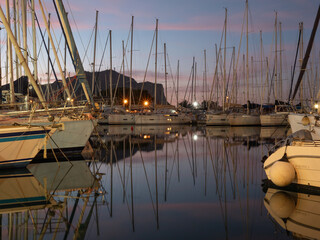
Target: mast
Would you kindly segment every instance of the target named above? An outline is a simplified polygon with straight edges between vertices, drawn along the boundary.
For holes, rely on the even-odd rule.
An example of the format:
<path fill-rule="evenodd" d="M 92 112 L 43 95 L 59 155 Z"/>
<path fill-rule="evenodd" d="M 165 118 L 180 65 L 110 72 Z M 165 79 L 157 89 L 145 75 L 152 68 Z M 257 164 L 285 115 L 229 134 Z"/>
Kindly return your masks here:
<path fill-rule="evenodd" d="M 225 111 L 225 107 L 226 93 L 226 39 L 227 23 L 227 8 L 225 8 L 225 23 L 224 40 L 224 63 L 223 61 L 224 66 L 223 71 L 224 71 L 223 76 L 223 101 L 222 108 L 223 106 L 223 111 Z"/>
<path fill-rule="evenodd" d="M 12 42 L 19 59 L 20 64 L 23 66 L 27 76 L 30 81 L 44 108 L 47 109 L 47 107 L 45 101 L 39 88 L 35 81 L 33 76 L 27 64 L 26 60 L 22 54 L 20 50 L 20 48 L 10 28 L 10 25 L 7 20 L 1 6 L 0 7 L 0 17 L 2 22 L 6 29 L 8 37 L 11 41 Z"/>
<path fill-rule="evenodd" d="M 21 45 L 21 33 L 20 28 L 21 30 L 20 17 L 20 5 L 21 1 L 16 0 L 17 2 L 16 9 L 17 7 L 17 30 L 18 28 L 17 35 L 17 41 L 20 47 Z M 19 71 L 21 77 L 22 74 L 22 67 L 20 63 L 19 65 Z M 28 94 L 26 95 L 29 95 L 29 88 L 27 91 Z M 29 98 L 29 96 L 26 97 Z"/>
<path fill-rule="evenodd" d="M 22 0 L 22 23 L 23 39 L 24 56 L 25 60 L 26 59 L 28 65 L 28 58 L 27 47 L 28 49 L 27 42 L 27 13 L 26 15 L 27 9 L 26 0 Z"/>
<path fill-rule="evenodd" d="M 235 56 L 235 48 L 233 45 L 233 85 L 232 89 L 233 89 L 232 93 L 232 97 L 233 101 L 231 102 L 236 103 L 237 101 L 237 88 L 236 75 L 236 71 Z"/>
<path fill-rule="evenodd" d="M 13 15 L 14 31 L 14 35 L 17 39 L 17 17 L 16 4 L 16 0 L 13 0 Z M 16 75 L 16 79 L 19 79 L 19 66 L 18 59 L 17 55 L 15 55 Z"/>
<path fill-rule="evenodd" d="M 204 82 L 203 86 L 204 84 L 204 88 L 203 95 L 204 101 L 207 101 L 208 100 L 207 96 L 207 92 L 206 88 L 207 84 L 207 70 L 206 55 L 206 50 L 204 50 Z"/>
<path fill-rule="evenodd" d="M 113 92 L 112 85 L 112 32 L 113 31 L 109 30 L 110 40 L 110 66 L 109 77 L 109 81 L 110 97 L 110 103 L 111 107 L 113 105 L 112 98 L 112 90 Z"/>
<path fill-rule="evenodd" d="M 177 95 L 176 93 L 177 97 L 176 95 L 177 99 L 177 108 L 179 105 L 179 94 L 178 96 L 179 92 L 179 66 L 180 68 L 179 63 L 180 62 L 178 59 L 177 68 Z"/>
<path fill-rule="evenodd" d="M 299 25 L 301 33 L 301 37 L 300 50 L 299 49 L 300 55 L 300 70 L 302 70 L 302 65 L 304 49 L 303 42 L 303 23 L 302 21 Z M 303 97 L 304 85 L 303 81 L 302 81 L 300 89 L 300 95 L 301 109 L 303 106 Z"/>
<path fill-rule="evenodd" d="M 134 16 L 132 16 L 131 31 L 131 41 L 130 58 L 130 81 L 129 98 L 129 111 L 131 111 L 132 99 L 132 61 L 133 45 L 133 28 L 134 20 Z"/>
<path fill-rule="evenodd" d="M 34 0 L 31 0 L 31 10 L 32 28 L 33 46 L 33 55 L 32 59 L 33 65 L 33 73 L 35 81 L 38 82 L 38 73 L 37 60 L 38 62 L 37 53 L 36 36 L 35 18 L 35 11 Z M 27 94 L 27 102 L 29 102 L 29 94 Z"/>
<path fill-rule="evenodd" d="M 41 1 L 42 0 L 39 0 L 39 4 L 42 14 L 47 31 L 49 40 L 50 40 L 52 48 L 56 61 L 58 67 L 61 75 L 62 81 L 64 87 L 64 91 L 67 93 L 67 97 L 71 100 L 72 97 L 65 78 L 66 70 L 67 69 L 63 70 L 61 65 L 60 62 L 57 52 L 50 30 L 50 15 L 49 13 L 49 18 L 47 22 L 46 16 Z M 49 61 L 48 63 L 48 76 L 49 74 Z M 66 63 L 64 63 L 64 68 L 66 68 Z M 74 103 L 75 102 L 71 101 L 71 104 L 74 105 Z M 35 75 L 35 80 L 37 79 L 37 75 Z M 48 50 L 49 48 L 49 42 L 48 44 Z M 34 63 L 35 65 L 37 64 L 35 63 Z M 69 80 L 70 82 L 70 79 Z M 49 82 L 48 83 L 49 85 Z"/>
<path fill-rule="evenodd" d="M 12 52 L 12 43 L 9 36 L 7 38 L 8 50 L 7 55 L 8 53 L 8 60 L 9 72 L 10 90 L 10 103 L 13 104 L 15 103 L 15 95 L 14 88 L 13 73 L 13 69 Z M 8 28 L 10 29 L 11 32 L 10 15 L 9 4 L 9 0 L 6 1 L 6 6 L 7 18 L 6 20 L 8 24 Z"/>
<path fill-rule="evenodd" d="M 260 29 L 260 75 L 261 73 L 260 77 L 261 87 L 260 102 L 261 106 L 260 104 L 260 112 L 262 115 L 262 110 L 263 110 L 262 106 L 263 102 L 263 90 L 264 88 L 262 82 L 263 84 L 263 60 L 262 62 L 263 56 L 263 52 L 262 48 L 263 50 L 262 41 L 262 32 Z"/>
<path fill-rule="evenodd" d="M 302 67 L 300 72 L 299 75 L 294 92 L 292 100 L 295 96 L 299 86 L 302 80 L 308 61 L 310 53 L 312 49 L 313 44 L 315 35 L 317 30 L 320 18 L 320 4 L 318 10 L 317 14 L 312 31 L 310 37 L 306 51 L 305 56 L 303 60 Z M 319 98 L 320 92 L 318 92 L 317 98 Z"/>
<path fill-rule="evenodd" d="M 167 71 L 166 56 L 166 43 L 164 43 L 164 57 L 165 71 L 165 98 L 166 100 L 168 95 L 167 94 Z M 167 104 L 167 99 L 165 104 L 166 106 Z"/>
<path fill-rule="evenodd" d="M 269 66 L 268 57 L 266 57 L 266 61 L 267 69 L 266 75 L 267 89 L 269 89 Z M 270 99 L 270 95 L 268 90 L 267 103 L 269 103 Z"/>
<path fill-rule="evenodd" d="M 92 70 L 93 68 L 92 79 L 92 94 L 95 95 L 95 65 L 96 53 L 96 49 L 97 33 L 98 17 L 98 15 L 99 11 L 96 11 L 95 29 L 94 48 L 93 62 L 93 66 Z"/>
<path fill-rule="evenodd" d="M 197 102 L 196 96 L 197 90 L 196 91 L 197 83 L 197 62 L 195 62 L 195 76 L 194 81 L 195 79 L 194 88 L 194 101 Z"/>
<path fill-rule="evenodd" d="M 218 106 L 219 95 L 218 86 L 218 68 L 219 56 L 220 54 L 218 56 L 217 44 L 215 44 L 215 48 L 216 62 L 215 72 L 214 79 L 216 76 L 216 89 L 217 97 L 216 95 L 217 99 L 216 98 L 217 108 Z M 219 51 L 220 52 L 220 48 Z"/>
<path fill-rule="evenodd" d="M 282 24 L 283 23 L 279 22 L 279 30 L 280 40 L 279 38 L 280 43 L 279 58 L 280 56 L 279 62 L 280 60 L 280 70 L 279 77 L 280 93 L 280 99 L 282 100 L 283 83 L 282 80 Z"/>
<path fill-rule="evenodd" d="M 245 54 L 243 54 L 243 71 L 242 69 L 243 75 L 243 84 L 245 84 L 246 74 L 246 63 Z M 245 95 L 246 93 L 243 88 L 243 98 L 244 102 L 246 100 L 246 96 Z M 248 112 L 248 109 L 247 110 Z"/>
<path fill-rule="evenodd" d="M 125 99 L 126 99 L 125 96 L 125 65 L 124 67 L 125 61 L 124 62 L 125 57 L 125 53 L 124 42 L 122 39 L 122 45 L 123 55 L 122 64 L 123 68 L 123 72 L 122 76 L 123 74 L 123 80 L 122 78 L 123 82 L 123 100 Z M 123 105 L 125 105 L 124 100 L 123 103 Z"/>
<path fill-rule="evenodd" d="M 84 92 L 87 100 L 92 106 L 94 106 L 94 102 L 92 93 L 89 85 L 87 81 L 85 72 L 82 63 L 79 53 L 77 49 L 71 29 L 64 6 L 62 2 L 62 0 L 55 0 L 54 3 L 59 19 L 62 28 L 66 39 L 68 44 L 68 48 L 76 71 L 77 77 L 82 86 Z"/>
<path fill-rule="evenodd" d="M 1 50 L 1 46 L 0 48 L 0 104 L 2 104 L 2 62 L 1 53 L 2 55 Z M 0 41 L 2 40 L 1 37 L 1 30 L 4 28 L 0 28 Z"/>
<path fill-rule="evenodd" d="M 50 43 L 49 34 L 48 36 L 48 54 L 47 71 L 47 100 L 49 103 L 50 93 Z M 50 32 L 50 23 L 51 15 L 49 12 L 48 17 L 48 26 L 47 31 Z"/>
<path fill-rule="evenodd" d="M 249 57 L 248 52 L 248 0 L 246 0 L 246 74 L 247 90 L 247 114 L 249 114 L 249 70 L 248 61 Z"/>
<path fill-rule="evenodd" d="M 251 76 L 252 74 L 251 78 L 252 80 L 251 84 L 253 84 L 250 86 L 254 86 L 254 65 L 253 56 L 251 56 Z M 255 92 L 253 88 L 252 93 L 252 99 L 254 102 L 255 96 Z"/>
<path fill-rule="evenodd" d="M 154 93 L 154 109 L 156 109 L 157 93 L 156 95 L 157 87 L 156 89 L 157 81 L 157 56 L 158 40 L 158 19 L 156 19 L 156 40 L 155 55 L 155 78 Z"/>
<path fill-rule="evenodd" d="M 275 100 L 279 100 L 277 99 L 278 97 L 278 80 L 277 76 L 278 78 L 277 60 L 278 51 L 277 46 L 278 39 L 277 38 L 277 12 L 275 12 L 275 84 L 274 82 L 275 90 Z"/>
<path fill-rule="evenodd" d="M 191 104 L 193 104 L 194 100 L 194 86 L 195 70 L 195 57 L 193 57 L 192 73 L 192 83 L 191 87 L 192 85 L 191 92 Z"/>

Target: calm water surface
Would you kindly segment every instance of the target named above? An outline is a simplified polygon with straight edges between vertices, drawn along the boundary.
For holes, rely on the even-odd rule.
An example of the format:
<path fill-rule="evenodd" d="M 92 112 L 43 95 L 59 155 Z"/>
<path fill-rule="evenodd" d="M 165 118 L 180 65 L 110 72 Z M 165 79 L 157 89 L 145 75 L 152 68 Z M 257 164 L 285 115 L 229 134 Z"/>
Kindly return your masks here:
<path fill-rule="evenodd" d="M 199 128 L 184 126 L 144 126 L 140 127 L 120 126 L 106 126 L 99 129 L 99 135 L 92 136 L 91 143 L 94 157 L 85 156 L 86 160 L 30 164 L 27 169 L 13 172 L 2 172 L 0 177 L 1 231 L 2 239 L 189 239 L 291 239 L 298 234 L 287 231 L 282 223 L 286 217 L 270 211 L 274 208 L 270 200 L 277 190 L 263 189 L 262 180 L 266 178 L 262 165 L 261 159 L 271 149 L 275 142 L 285 138 L 288 129 L 265 128 L 255 127 L 245 128 L 215 127 Z"/>

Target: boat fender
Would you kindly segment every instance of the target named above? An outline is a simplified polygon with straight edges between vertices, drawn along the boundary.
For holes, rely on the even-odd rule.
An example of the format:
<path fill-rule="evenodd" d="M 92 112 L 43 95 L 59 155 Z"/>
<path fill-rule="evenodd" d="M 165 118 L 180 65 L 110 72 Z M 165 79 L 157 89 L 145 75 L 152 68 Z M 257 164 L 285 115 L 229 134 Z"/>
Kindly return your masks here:
<path fill-rule="evenodd" d="M 308 117 L 309 116 L 304 116 L 301 121 L 301 123 L 305 126 L 310 125 L 310 121 Z"/>
<path fill-rule="evenodd" d="M 280 187 L 284 187 L 292 183 L 295 178 L 295 170 L 292 164 L 289 162 L 285 160 L 286 156 L 286 153 L 283 158 L 280 160 L 276 162 L 271 166 L 269 175 L 272 182 L 276 185 Z"/>
<path fill-rule="evenodd" d="M 296 203 L 294 199 L 289 193 L 283 191 L 279 191 L 275 193 L 274 193 L 270 199 L 269 203 L 272 210 L 277 216 L 283 219 L 285 219 L 289 218 L 292 213 L 295 209 L 296 207 Z"/>

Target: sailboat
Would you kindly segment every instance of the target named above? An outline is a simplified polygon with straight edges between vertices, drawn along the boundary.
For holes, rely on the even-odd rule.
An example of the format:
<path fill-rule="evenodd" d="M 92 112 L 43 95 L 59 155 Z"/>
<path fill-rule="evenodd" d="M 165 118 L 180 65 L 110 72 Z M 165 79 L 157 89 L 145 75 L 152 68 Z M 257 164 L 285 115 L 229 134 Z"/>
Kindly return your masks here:
<path fill-rule="evenodd" d="M 229 121 L 231 126 L 241 126 L 256 125 L 260 125 L 260 116 L 256 113 L 254 113 L 250 112 L 249 90 L 249 65 L 248 61 L 249 57 L 248 50 L 248 0 L 246 0 L 246 75 L 247 95 L 247 107 L 246 105 L 247 112 L 245 113 L 233 113 L 229 115 Z"/>
<path fill-rule="evenodd" d="M 275 100 L 275 111 L 272 113 L 267 114 L 263 114 L 263 111 L 261 111 L 260 119 L 261 123 L 261 126 L 284 126 L 288 124 L 287 117 L 289 113 L 288 108 L 288 106 L 284 105 L 279 105 L 277 104 L 278 90 L 278 78 L 277 80 L 278 74 L 277 57 L 278 53 L 277 46 L 278 38 L 277 40 L 278 26 L 277 17 L 277 13 L 276 11 L 275 24 L 275 72 L 274 76 L 275 80 L 274 86 L 275 88 L 274 90 L 276 102 Z M 282 71 L 281 44 L 281 22 L 279 26 L 280 28 L 280 77 L 279 81 L 281 84 Z M 261 65 L 262 63 L 262 36 L 261 38 Z M 280 87 L 280 99 L 282 96 L 282 87 Z M 262 64 L 261 66 L 261 76 L 262 74 Z"/>
<path fill-rule="evenodd" d="M 320 129 L 317 120 L 320 118 L 316 115 L 296 114 L 289 114 L 289 122 L 292 128 L 293 133 L 292 137 L 286 140 L 284 145 L 268 157 L 264 163 L 264 169 L 268 178 L 275 184 L 278 186 L 286 186 L 293 183 L 309 187 L 313 187 L 320 188 L 320 179 L 319 175 L 320 167 L 320 162 L 319 160 L 320 156 L 319 137 Z M 318 10 L 318 11 L 304 59 L 302 65 L 296 86 L 293 95 L 292 99 L 294 99 L 304 74 L 313 42 L 320 18 L 320 4 Z"/>
<path fill-rule="evenodd" d="M 190 117 L 183 113 L 179 113 L 175 110 L 174 109 L 169 107 L 169 108 L 158 109 L 157 106 L 157 64 L 158 58 L 157 60 L 158 48 L 158 19 L 156 19 L 156 25 L 155 34 L 156 38 L 155 57 L 155 75 L 154 94 L 153 107 L 153 111 L 145 111 L 134 115 L 136 125 L 140 125 L 169 124 L 189 124 L 192 122 L 191 121 Z"/>
<path fill-rule="evenodd" d="M 36 110 L 34 114 L 36 119 L 31 123 L 30 120 L 33 116 L 29 119 L 20 117 L 20 114 L 24 114 L 29 115 L 32 113 L 28 111 L 24 112 L 13 112 L 7 113 L 12 116 L 16 114 L 19 118 L 13 121 L 23 124 L 29 123 L 27 124 L 34 126 L 46 126 L 53 125 L 57 126 L 56 123 L 61 123 L 50 139 L 48 147 L 54 149 L 73 150 L 81 148 L 83 149 L 91 134 L 93 130 L 96 125 L 96 121 L 91 119 L 83 119 L 76 118 L 60 117 L 64 115 L 59 113 L 56 121 L 54 121 L 54 116 L 49 113 L 60 110 L 58 109 L 48 109 L 47 105 L 41 92 L 38 87 L 22 53 L 18 44 L 3 13 L 1 8 L 1 18 L 4 23 L 7 33 L 10 39 L 14 46 L 17 55 L 21 64 L 24 68 L 26 73 L 38 96 L 45 110 Z M 71 29 L 66 28 L 67 34 L 72 35 Z M 65 12 L 63 6 L 59 6 L 62 12 L 62 16 Z M 90 102 L 90 98 L 91 97 L 87 96 L 88 101 Z M 61 108 L 60 113 L 65 110 Z M 73 43 L 73 47 L 74 49 L 75 47 L 74 41 Z M 44 114 L 48 114 L 44 116 L 40 116 Z M 48 122 L 48 118 L 52 120 Z M 84 79 L 83 82 L 87 82 Z M 85 83 L 81 84 L 85 86 Z M 9 120 L 5 121 L 9 123 Z M 76 63 L 79 65 L 79 62 Z"/>
<path fill-rule="evenodd" d="M 314 107 L 317 113 L 310 114 L 294 113 L 289 113 L 288 120 L 292 129 L 292 133 L 303 129 L 311 131 L 311 133 L 315 139 L 320 139 L 320 127 L 318 122 L 319 118 L 319 106 L 317 102 Z M 291 101 L 293 101 L 298 91 L 300 85 L 302 81 L 307 65 L 312 48 L 317 29 L 319 24 L 320 18 L 320 4 L 319 6 L 313 27 L 312 31 L 306 51 L 303 60 L 298 78 L 292 97 Z M 320 89 L 317 95 L 318 100 L 320 97 Z"/>
<path fill-rule="evenodd" d="M 223 71 L 224 69 L 223 78 L 223 86 L 222 107 L 222 111 L 219 112 L 215 111 L 208 111 L 206 114 L 206 125 L 219 125 L 217 126 L 225 125 L 229 125 L 229 114 L 225 112 L 226 108 L 225 104 L 226 96 L 226 41 L 227 21 L 227 9 L 225 9 L 225 14 L 224 35 L 224 62 Z M 216 78 L 218 68 L 220 52 L 219 48 L 219 53 L 217 57 L 216 56 L 217 59 L 215 71 L 215 76 Z"/>
<path fill-rule="evenodd" d="M 121 125 L 134 124 L 135 122 L 134 114 L 131 113 L 132 99 L 132 70 L 133 38 L 133 32 L 134 16 L 132 16 L 131 27 L 130 31 L 131 35 L 131 40 L 130 61 L 130 81 L 129 96 L 129 100 L 124 98 L 123 103 L 124 107 L 128 105 L 129 105 L 129 109 L 115 107 L 111 106 L 110 108 L 107 107 L 103 109 L 102 117 L 106 120 L 99 121 L 102 123 L 106 123 L 112 125 Z M 124 79 L 124 68 L 125 60 L 124 62 L 125 54 L 124 43 L 122 43 L 123 45 L 123 58 L 122 62 L 123 72 L 123 77 Z M 125 80 L 123 79 L 123 88 L 125 92 Z M 112 75 L 110 75 L 109 79 L 110 83 L 112 80 Z M 112 69 L 109 70 L 112 71 Z M 110 60 L 111 62 L 111 57 Z M 110 85 L 111 88 L 111 83 Z"/>

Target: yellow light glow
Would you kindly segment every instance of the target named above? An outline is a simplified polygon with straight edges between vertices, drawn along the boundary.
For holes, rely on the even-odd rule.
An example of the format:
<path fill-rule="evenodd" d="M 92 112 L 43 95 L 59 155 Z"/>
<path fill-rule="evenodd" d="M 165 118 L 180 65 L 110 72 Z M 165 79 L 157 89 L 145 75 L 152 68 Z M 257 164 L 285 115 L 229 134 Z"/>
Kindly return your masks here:
<path fill-rule="evenodd" d="M 149 104 L 149 102 L 148 101 L 144 101 L 144 106 L 148 106 Z"/>
<path fill-rule="evenodd" d="M 124 104 L 128 104 L 128 99 L 124 99 L 123 102 Z"/>
<path fill-rule="evenodd" d="M 319 108 L 319 104 L 317 102 L 314 106 L 315 109 L 318 109 Z"/>

